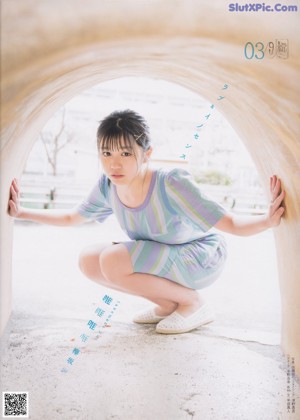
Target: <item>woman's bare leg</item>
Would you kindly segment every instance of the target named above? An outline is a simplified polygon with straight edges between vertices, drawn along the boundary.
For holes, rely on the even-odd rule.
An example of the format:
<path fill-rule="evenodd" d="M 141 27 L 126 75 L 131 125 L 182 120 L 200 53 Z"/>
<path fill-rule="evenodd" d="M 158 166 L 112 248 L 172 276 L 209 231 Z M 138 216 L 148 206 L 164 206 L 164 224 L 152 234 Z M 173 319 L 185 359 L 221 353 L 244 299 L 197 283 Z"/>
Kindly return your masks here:
<path fill-rule="evenodd" d="M 94 245 L 90 246 L 84 249 L 81 253 L 79 257 L 79 266 L 84 275 L 93 281 L 106 287 L 116 290 L 134 295 L 141 296 L 140 293 L 137 293 L 133 290 L 128 290 L 121 285 L 117 282 L 114 282 L 107 279 L 102 272 L 100 266 L 100 257 L 103 251 L 108 248 L 112 247 L 111 243 L 106 243 L 108 244 Z M 176 309 L 177 305 L 173 302 L 163 299 L 151 299 L 147 298 L 158 305 L 157 311 L 157 315 L 167 315 L 171 313 Z M 118 245 L 113 245 L 114 247 Z M 130 260 L 129 253 L 128 255 Z"/>
<path fill-rule="evenodd" d="M 150 274 L 138 273 L 134 273 L 129 253 L 126 247 L 120 243 L 116 245 L 106 245 L 88 250 L 81 255 L 81 261 L 80 265 L 83 272 L 91 279 L 111 288 L 135 295 L 143 297 L 157 304 L 156 314 L 163 316 L 170 314 L 176 309 L 181 314 L 187 316 L 196 311 L 204 302 L 196 291 L 185 287 L 161 277 Z"/>
<path fill-rule="evenodd" d="M 99 258 L 103 250 L 111 246 L 112 246 L 113 245 L 110 243 L 98 245 L 93 245 L 89 246 L 82 251 L 79 256 L 79 267 L 83 274 L 91 280 L 97 283 L 110 288 L 121 291 L 121 288 L 107 281 L 103 275 L 100 268 Z"/>

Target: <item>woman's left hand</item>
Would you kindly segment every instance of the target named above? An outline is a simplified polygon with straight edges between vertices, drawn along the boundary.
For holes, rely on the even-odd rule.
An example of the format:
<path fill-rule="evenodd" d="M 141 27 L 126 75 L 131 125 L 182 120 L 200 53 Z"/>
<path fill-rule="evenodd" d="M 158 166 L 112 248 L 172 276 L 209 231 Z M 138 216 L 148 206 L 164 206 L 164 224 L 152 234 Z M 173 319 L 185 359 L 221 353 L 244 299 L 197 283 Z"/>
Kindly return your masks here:
<path fill-rule="evenodd" d="M 272 200 L 269 209 L 268 219 L 268 223 L 270 228 L 278 226 L 280 224 L 281 218 L 285 210 L 283 206 L 283 202 L 285 195 L 285 191 L 281 189 L 281 182 L 276 175 L 270 176 L 270 189 Z"/>

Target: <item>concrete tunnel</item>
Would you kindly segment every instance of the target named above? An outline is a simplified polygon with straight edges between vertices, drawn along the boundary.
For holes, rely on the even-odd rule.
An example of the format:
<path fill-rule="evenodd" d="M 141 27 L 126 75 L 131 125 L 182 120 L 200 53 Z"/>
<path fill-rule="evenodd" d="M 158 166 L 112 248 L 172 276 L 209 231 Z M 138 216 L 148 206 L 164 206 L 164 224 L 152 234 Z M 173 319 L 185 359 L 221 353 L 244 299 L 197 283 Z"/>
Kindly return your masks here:
<path fill-rule="evenodd" d="M 23 3 L 16 0 L 2 0 L 1 85 L 1 176 L 1 334 L 3 338 L 9 333 L 12 296 L 12 269 L 13 221 L 7 214 L 8 188 L 13 177 L 20 177 L 29 153 L 41 129 L 56 110 L 78 93 L 101 82 L 127 76 L 140 76 L 163 79 L 183 86 L 197 93 L 212 103 L 221 93 L 221 89 L 225 83 L 230 87 L 226 92 L 226 101 L 219 101 L 218 109 L 234 128 L 244 143 L 256 165 L 266 192 L 269 187 L 269 177 L 275 173 L 281 178 L 286 194 L 284 219 L 279 228 L 274 230 L 282 307 L 282 321 L 281 342 L 283 352 L 295 358 L 296 373 L 300 374 L 300 259 L 300 199 L 299 82 L 299 13 L 230 13 L 227 4 L 219 0 L 214 2 L 193 0 L 107 1 L 89 0 L 83 4 L 80 0 L 63 0 L 56 8 L 52 1 L 27 0 Z M 243 48 L 247 42 L 267 42 L 275 38 L 288 39 L 290 50 L 288 59 L 246 59 Z"/>

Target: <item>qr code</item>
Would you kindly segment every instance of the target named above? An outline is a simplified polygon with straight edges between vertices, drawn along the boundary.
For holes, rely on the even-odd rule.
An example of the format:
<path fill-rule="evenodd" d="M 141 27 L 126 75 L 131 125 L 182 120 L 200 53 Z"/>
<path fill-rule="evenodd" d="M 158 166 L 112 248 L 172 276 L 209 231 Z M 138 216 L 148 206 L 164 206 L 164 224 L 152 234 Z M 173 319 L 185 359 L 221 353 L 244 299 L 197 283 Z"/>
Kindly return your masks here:
<path fill-rule="evenodd" d="M 3 418 L 8 417 L 23 418 L 28 417 L 28 392 L 3 392 Z"/>

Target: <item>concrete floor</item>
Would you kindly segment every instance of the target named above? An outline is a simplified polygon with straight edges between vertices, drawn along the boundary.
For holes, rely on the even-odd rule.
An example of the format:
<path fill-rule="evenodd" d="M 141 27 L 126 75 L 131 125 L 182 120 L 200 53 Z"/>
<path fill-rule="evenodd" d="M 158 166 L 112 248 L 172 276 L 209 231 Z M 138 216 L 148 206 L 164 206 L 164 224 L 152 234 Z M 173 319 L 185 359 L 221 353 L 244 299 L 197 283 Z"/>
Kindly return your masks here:
<path fill-rule="evenodd" d="M 265 232 L 255 237 L 246 238 L 228 237 L 230 257 L 224 272 L 218 282 L 202 292 L 216 309 L 217 321 L 187 334 L 166 336 L 155 333 L 154 327 L 133 324 L 130 319 L 135 312 L 149 305 L 145 300 L 102 288 L 84 279 L 77 267 L 77 256 L 83 246 L 95 242 L 121 239 L 122 235 L 111 222 L 103 226 L 93 224 L 75 228 L 55 228 L 19 222 L 15 224 L 13 291 L 14 298 L 9 346 L 2 356 L 1 391 L 29 391 L 29 415 L 31 420 L 104 420 L 109 419 L 132 420 L 183 420 L 187 419 L 212 420 L 296 420 L 300 418 L 300 382 L 292 377 L 293 390 L 287 395 L 287 360 L 280 351 L 280 303 L 272 232 Z M 80 334 L 88 332 L 87 324 L 105 293 L 122 303 L 111 318 L 110 327 L 105 329 L 98 340 L 94 334 L 76 357 L 73 365 L 68 365 L 66 361 L 75 346 L 80 346 Z M 288 413 L 287 404 L 288 397 L 296 403 L 296 411 Z M 62 367 L 68 367 L 68 373 L 61 372 Z"/>

